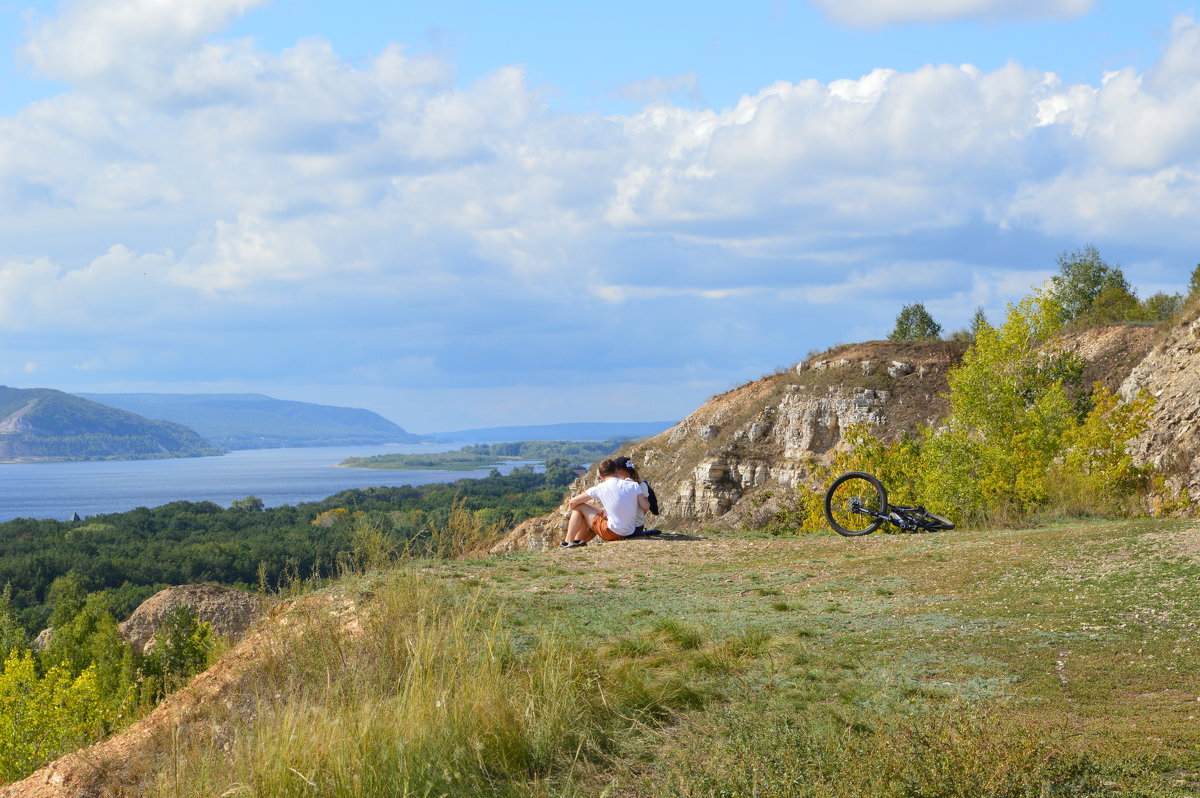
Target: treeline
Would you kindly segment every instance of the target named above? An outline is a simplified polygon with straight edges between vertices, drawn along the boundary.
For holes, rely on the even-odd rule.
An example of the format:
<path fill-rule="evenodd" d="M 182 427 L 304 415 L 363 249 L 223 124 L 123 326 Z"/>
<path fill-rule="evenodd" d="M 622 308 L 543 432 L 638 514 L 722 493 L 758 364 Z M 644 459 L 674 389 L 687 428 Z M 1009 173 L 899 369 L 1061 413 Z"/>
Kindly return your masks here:
<path fill-rule="evenodd" d="M 575 462 L 590 462 L 606 457 L 630 441 L 618 437 L 602 441 L 529 441 L 465 445 L 456 451 L 431 453 L 388 454 L 359 458 L 347 458 L 340 465 L 351 467 L 386 469 L 441 469 L 456 470 L 481 468 L 496 464 L 503 459 L 546 460 L 552 458 L 565 458 Z"/>
<path fill-rule="evenodd" d="M 561 500 L 564 488 L 576 477 L 567 460 L 550 460 L 541 474 L 526 466 L 504 476 L 496 472 L 483 479 L 466 479 L 444 484 L 347 490 L 319 502 L 268 508 L 252 496 L 234 503 L 229 509 L 211 502 L 178 502 L 120 513 L 92 516 L 82 522 L 18 519 L 0 524 L 0 586 L 8 586 L 12 615 L 28 635 L 47 627 L 51 611 L 50 588 L 56 579 L 72 573 L 86 593 L 103 593 L 115 617 L 125 617 L 144 599 L 164 585 L 213 582 L 251 588 L 271 589 L 290 579 L 334 576 L 345 553 L 354 549 L 353 536 L 366 525 L 396 546 L 420 540 L 434 528 L 448 524 L 457 502 L 479 525 L 497 530 L 552 510 Z"/>
<path fill-rule="evenodd" d="M 170 457 L 196 457 L 221 455 L 225 450 L 209 445 L 199 438 L 180 438 L 167 441 L 173 448 L 164 447 L 164 438 L 150 434 L 129 434 L 84 433 L 80 434 L 53 436 L 49 435 L 21 434 L 6 435 L 0 446 L 0 458 L 9 459 L 27 458 L 34 459 L 50 459 L 63 461 L 117 459 L 154 459 Z"/>
<path fill-rule="evenodd" d="M 1157 323 L 1168 320 L 1181 311 L 1189 298 L 1200 295 L 1200 263 L 1192 270 L 1188 294 L 1158 292 L 1141 300 L 1120 267 L 1106 262 L 1095 246 L 1089 244 L 1078 250 L 1062 252 L 1056 260 L 1060 272 L 1049 280 L 1046 290 L 1056 321 L 1064 328 L 1084 328 L 1117 323 Z M 888 336 L 889 340 L 925 340 L 943 337 L 943 327 L 931 315 L 921 302 L 903 305 L 897 316 L 893 330 Z M 944 336 L 952 340 L 973 341 L 982 325 L 989 324 L 981 306 L 966 327 Z"/>

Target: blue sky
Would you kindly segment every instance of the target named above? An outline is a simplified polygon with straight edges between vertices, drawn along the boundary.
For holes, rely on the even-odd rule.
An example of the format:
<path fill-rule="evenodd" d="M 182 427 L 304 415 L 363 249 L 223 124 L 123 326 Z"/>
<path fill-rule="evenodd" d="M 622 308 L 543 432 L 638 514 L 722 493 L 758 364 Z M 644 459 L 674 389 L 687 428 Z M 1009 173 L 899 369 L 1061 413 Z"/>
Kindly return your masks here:
<path fill-rule="evenodd" d="M 1200 256 L 1200 30 L 1194 4 L 1084 0 L 820 0 L 735 4 L 682 2 L 381 4 L 308 0 L 83 0 L 29 4 L 0 4 L 0 333 L 0 384 L 84 391 L 261 392 L 283 398 L 370 407 L 414 432 L 513 424 L 681 418 L 712 395 L 839 342 L 884 337 L 902 303 L 922 300 L 947 330 L 964 326 L 979 305 L 993 318 L 1053 272 L 1057 254 L 1092 242 L 1143 294 L 1182 290 Z"/>

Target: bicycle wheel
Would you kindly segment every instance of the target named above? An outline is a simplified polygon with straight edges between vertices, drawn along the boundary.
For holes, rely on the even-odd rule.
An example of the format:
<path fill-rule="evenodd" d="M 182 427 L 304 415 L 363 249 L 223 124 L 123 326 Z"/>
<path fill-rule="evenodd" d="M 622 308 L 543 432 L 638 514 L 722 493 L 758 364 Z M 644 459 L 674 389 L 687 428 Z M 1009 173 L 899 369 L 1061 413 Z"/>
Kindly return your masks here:
<path fill-rule="evenodd" d="M 849 472 L 835 480 L 825 494 L 824 508 L 826 517 L 832 528 L 838 533 L 845 536 L 858 536 L 868 534 L 879 528 L 883 521 L 879 516 L 886 515 L 888 508 L 886 492 L 883 486 L 873 475 L 862 472 Z"/>
<path fill-rule="evenodd" d="M 930 528 L 935 531 L 951 530 L 955 529 L 955 524 L 951 521 L 943 517 L 930 513 L 926 517 L 930 523 Z"/>

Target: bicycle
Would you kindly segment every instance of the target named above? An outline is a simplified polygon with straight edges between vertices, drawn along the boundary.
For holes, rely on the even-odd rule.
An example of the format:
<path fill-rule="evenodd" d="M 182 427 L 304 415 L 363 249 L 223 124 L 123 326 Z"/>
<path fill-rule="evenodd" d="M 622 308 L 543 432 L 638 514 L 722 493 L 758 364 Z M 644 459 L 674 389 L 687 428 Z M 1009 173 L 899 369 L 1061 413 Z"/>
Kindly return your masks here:
<path fill-rule="evenodd" d="M 826 492 L 824 499 L 825 516 L 834 531 L 844 536 L 861 536 L 875 531 L 886 522 L 909 532 L 950 530 L 955 528 L 954 523 L 943 517 L 930 513 L 922 506 L 889 505 L 885 488 L 877 478 L 867 472 L 848 472 L 834 481 Z"/>

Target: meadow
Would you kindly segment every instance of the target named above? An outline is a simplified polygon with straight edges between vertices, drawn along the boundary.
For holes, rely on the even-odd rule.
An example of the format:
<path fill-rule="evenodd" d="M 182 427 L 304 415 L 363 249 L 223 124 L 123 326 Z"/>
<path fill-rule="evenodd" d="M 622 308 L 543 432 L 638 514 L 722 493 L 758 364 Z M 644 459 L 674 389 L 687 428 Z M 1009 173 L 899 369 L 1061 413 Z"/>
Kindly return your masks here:
<path fill-rule="evenodd" d="M 1200 792 L 1200 705 L 1200 527 L 1190 521 L 1137 520 L 1062 524 L 1036 528 L 840 538 L 830 534 L 783 538 L 724 530 L 497 558 L 383 564 L 318 592 L 346 597 L 359 613 L 349 625 L 328 612 L 304 616 L 307 629 L 292 646 L 273 646 L 256 679 L 257 708 L 189 732 L 186 743 L 162 752 L 138 790 L 148 795 L 283 795 L 742 796 L 1192 796 Z"/>

